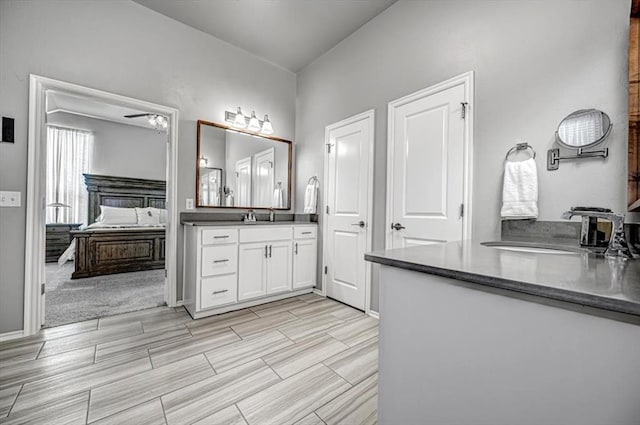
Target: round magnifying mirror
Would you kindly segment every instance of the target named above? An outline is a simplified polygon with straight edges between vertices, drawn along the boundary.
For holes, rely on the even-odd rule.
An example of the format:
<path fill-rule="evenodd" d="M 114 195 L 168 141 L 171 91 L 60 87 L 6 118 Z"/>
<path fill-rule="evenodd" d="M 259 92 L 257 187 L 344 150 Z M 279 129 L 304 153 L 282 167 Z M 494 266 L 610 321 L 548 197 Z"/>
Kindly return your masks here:
<path fill-rule="evenodd" d="M 602 142 L 609 135 L 612 125 L 610 118 L 606 113 L 595 109 L 587 109 L 573 112 L 562 120 L 559 125 L 556 135 L 558 143 L 563 147 L 571 149 L 580 149 L 592 147 Z"/>

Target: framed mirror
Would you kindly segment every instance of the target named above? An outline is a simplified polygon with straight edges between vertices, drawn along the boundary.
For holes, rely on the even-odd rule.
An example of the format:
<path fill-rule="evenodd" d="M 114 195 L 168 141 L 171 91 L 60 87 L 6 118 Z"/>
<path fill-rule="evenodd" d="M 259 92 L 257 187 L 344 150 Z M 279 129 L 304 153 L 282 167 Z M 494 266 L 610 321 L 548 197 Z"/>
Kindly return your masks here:
<path fill-rule="evenodd" d="M 556 134 L 556 138 L 559 145 L 565 148 L 572 149 L 582 149 L 592 147 L 604 141 L 610 132 L 612 127 L 611 121 L 608 115 L 601 111 L 594 109 L 587 109 L 573 112 L 562 120 L 559 125 Z"/>
<path fill-rule="evenodd" d="M 220 124 L 201 120 L 197 122 L 196 207 L 230 208 L 279 209 L 290 210 L 292 146 L 292 142 L 274 137 L 259 135 Z"/>

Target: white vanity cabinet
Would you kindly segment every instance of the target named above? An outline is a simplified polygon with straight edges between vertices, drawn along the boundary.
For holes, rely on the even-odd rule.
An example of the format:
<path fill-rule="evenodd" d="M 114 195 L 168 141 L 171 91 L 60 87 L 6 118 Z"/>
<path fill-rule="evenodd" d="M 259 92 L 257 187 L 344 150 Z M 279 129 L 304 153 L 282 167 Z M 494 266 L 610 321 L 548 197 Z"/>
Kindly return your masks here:
<path fill-rule="evenodd" d="M 280 224 L 225 226 L 185 225 L 184 272 L 184 304 L 194 319 L 311 292 L 316 281 L 317 227 L 314 223 L 299 224 Z"/>
<path fill-rule="evenodd" d="M 317 228 L 314 226 L 300 226 L 294 230 L 293 253 L 293 289 L 312 287 L 316 284 L 317 247 Z"/>
<path fill-rule="evenodd" d="M 261 243 L 240 244 L 239 251 L 239 270 L 238 277 L 239 299 L 244 300 L 284 291 L 291 291 L 292 275 L 291 240 L 287 241 L 268 241 Z"/>

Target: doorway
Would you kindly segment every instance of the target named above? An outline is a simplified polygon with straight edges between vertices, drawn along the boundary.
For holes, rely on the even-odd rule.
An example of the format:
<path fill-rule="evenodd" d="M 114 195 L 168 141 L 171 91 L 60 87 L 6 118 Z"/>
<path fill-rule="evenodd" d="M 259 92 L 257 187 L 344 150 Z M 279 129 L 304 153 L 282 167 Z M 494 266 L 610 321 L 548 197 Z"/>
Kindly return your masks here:
<path fill-rule="evenodd" d="M 471 191 L 473 124 L 473 73 L 469 72 L 459 76 L 391 102 L 388 107 L 387 226 L 386 249 L 401 248 L 471 238 Z"/>
<path fill-rule="evenodd" d="M 25 297 L 24 334 L 28 335 L 37 332 L 44 323 L 45 296 L 41 288 L 45 281 L 45 252 L 47 235 L 45 229 L 47 207 L 45 206 L 47 139 L 47 92 L 63 92 L 66 96 L 87 99 L 121 108 L 138 111 L 166 118 L 166 127 L 168 142 L 166 146 L 166 201 L 163 196 L 162 206 L 166 206 L 166 230 L 157 232 L 167 239 L 162 242 L 163 253 L 161 273 L 167 276 L 164 280 L 163 297 L 169 306 L 177 306 L 176 270 L 177 211 L 175 207 L 176 194 L 175 179 L 177 168 L 176 144 L 178 111 L 176 109 L 43 77 L 30 75 L 28 184 L 27 197 L 27 221 L 25 259 Z M 107 253 L 108 247 L 104 245 L 100 255 Z"/>
<path fill-rule="evenodd" d="M 325 239 L 323 252 L 325 277 L 323 287 L 326 295 L 351 306 L 369 312 L 371 267 L 364 259 L 364 254 L 372 248 L 372 233 L 371 229 L 372 215 L 373 182 L 374 122 L 374 111 L 370 110 L 325 127 L 325 191 L 326 207 L 324 218 L 323 234 Z"/>

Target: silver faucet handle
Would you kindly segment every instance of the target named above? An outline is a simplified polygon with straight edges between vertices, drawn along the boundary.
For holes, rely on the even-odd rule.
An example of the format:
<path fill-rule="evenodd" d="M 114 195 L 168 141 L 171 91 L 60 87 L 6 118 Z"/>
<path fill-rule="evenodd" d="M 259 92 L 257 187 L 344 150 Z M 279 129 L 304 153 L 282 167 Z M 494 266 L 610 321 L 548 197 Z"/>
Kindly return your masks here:
<path fill-rule="evenodd" d="M 605 256 L 610 257 L 614 257 L 633 258 L 633 254 L 630 251 L 625 237 L 624 226 L 625 214 L 615 214 L 612 210 L 604 208 L 586 207 L 573 207 L 561 215 L 563 219 L 569 219 L 575 215 L 602 218 L 611 221 L 613 226 L 612 233 L 606 250 L 605 251 Z"/>

